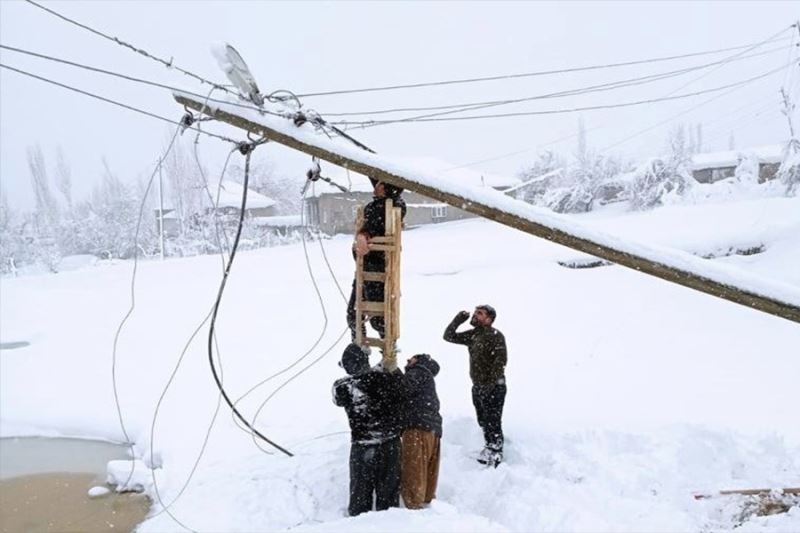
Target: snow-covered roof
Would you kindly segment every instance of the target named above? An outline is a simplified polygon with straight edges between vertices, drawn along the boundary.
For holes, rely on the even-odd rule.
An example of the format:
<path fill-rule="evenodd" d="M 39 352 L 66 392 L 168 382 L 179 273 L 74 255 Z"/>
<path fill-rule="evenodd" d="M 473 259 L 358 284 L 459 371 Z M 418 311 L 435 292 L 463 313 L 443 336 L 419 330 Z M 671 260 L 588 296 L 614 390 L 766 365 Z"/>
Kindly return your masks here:
<path fill-rule="evenodd" d="M 251 220 L 255 225 L 273 227 L 287 227 L 302 226 L 301 215 L 283 215 L 281 216 L 275 216 L 253 217 Z"/>
<path fill-rule="evenodd" d="M 438 158 L 427 156 L 399 156 L 391 159 L 406 168 L 414 169 L 422 172 L 435 174 L 446 180 L 461 184 L 473 186 L 484 186 L 503 189 L 515 186 L 522 182 L 518 178 L 511 176 L 501 176 L 484 172 L 470 168 L 457 168 L 453 164 Z M 368 178 L 364 175 L 349 171 L 349 177 L 346 169 L 334 165 L 322 163 L 322 175 L 330 179 L 354 192 L 364 192 L 371 193 L 373 188 Z M 341 193 L 340 190 L 322 181 L 318 181 L 312 185 L 309 194 L 317 197 L 323 194 Z"/>
<path fill-rule="evenodd" d="M 756 156 L 760 163 L 778 163 L 782 160 L 783 148 L 781 144 L 773 144 L 744 149 L 695 154 L 692 158 L 692 164 L 693 170 L 699 170 L 717 168 L 735 167 L 740 159 L 744 155 L 751 154 Z"/>
<path fill-rule="evenodd" d="M 238 209 L 241 205 L 244 186 L 231 180 L 223 180 L 219 192 L 218 208 L 234 207 Z M 273 199 L 257 192 L 249 187 L 247 197 L 247 209 L 274 207 L 276 203 Z M 165 214 L 163 218 L 178 218 L 177 213 L 168 214 L 167 211 L 173 211 L 175 208 L 172 204 L 165 202 L 164 207 Z M 215 201 L 217 197 L 217 186 L 209 184 L 209 188 L 210 192 Z M 205 191 L 202 191 L 201 199 L 204 206 L 208 206 L 210 201 Z"/>
<path fill-rule="evenodd" d="M 241 205 L 243 192 L 244 188 L 243 185 L 230 180 L 223 180 L 220 189 L 218 207 L 234 207 L 239 208 Z M 247 199 L 247 208 L 265 208 L 274 206 L 276 202 L 272 199 L 266 196 L 256 192 L 248 188 Z M 216 192 L 213 188 L 211 191 L 216 201 Z"/>

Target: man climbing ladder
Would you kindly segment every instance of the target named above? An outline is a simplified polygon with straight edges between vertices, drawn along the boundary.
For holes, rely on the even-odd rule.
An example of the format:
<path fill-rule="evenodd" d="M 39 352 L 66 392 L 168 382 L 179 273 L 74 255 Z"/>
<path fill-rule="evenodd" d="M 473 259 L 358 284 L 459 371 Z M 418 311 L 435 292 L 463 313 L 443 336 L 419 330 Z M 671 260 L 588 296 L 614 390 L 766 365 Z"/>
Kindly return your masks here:
<path fill-rule="evenodd" d="M 400 257 L 402 221 L 406 213 L 406 205 L 401 197 L 402 189 L 370 178 L 374 188 L 372 201 L 359 211 L 356 223 L 356 234 L 353 251 L 356 262 L 356 273 L 347 311 L 347 319 L 353 342 L 368 352 L 371 345 L 382 349 L 384 367 L 392 371 L 396 366 L 395 355 L 395 343 L 399 335 Z M 368 315 L 372 327 L 381 338 L 366 337 L 365 319 Z"/>

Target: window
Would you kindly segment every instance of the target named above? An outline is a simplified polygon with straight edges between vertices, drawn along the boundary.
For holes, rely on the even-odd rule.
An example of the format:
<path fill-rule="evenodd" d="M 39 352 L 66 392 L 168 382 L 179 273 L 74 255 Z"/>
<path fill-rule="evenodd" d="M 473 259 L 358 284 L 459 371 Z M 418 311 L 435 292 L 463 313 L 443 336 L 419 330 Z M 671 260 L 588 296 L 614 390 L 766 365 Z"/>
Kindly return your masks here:
<path fill-rule="evenodd" d="M 447 217 L 447 205 L 437 205 L 433 207 L 432 214 L 432 219 L 442 219 Z"/>

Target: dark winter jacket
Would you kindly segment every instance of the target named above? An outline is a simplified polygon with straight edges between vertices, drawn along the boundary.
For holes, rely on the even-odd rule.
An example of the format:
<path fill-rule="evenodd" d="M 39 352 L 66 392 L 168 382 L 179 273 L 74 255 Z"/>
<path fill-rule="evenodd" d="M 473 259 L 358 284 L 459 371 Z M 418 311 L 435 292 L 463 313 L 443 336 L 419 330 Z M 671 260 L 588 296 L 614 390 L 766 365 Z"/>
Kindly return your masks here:
<path fill-rule="evenodd" d="M 364 220 L 359 233 L 363 233 L 369 238 L 377 236 L 381 236 L 385 235 L 386 228 L 385 205 L 387 198 L 375 198 L 364 207 Z M 385 254 L 381 251 L 371 251 L 364 256 L 364 270 L 371 272 L 383 272 L 385 269 Z M 394 207 L 399 207 L 401 210 L 401 221 L 405 217 L 407 209 L 405 202 L 398 194 L 392 198 Z"/>
<path fill-rule="evenodd" d="M 402 429 L 402 376 L 400 372 L 390 373 L 375 369 L 366 369 L 365 371 L 339 379 L 334 383 L 332 392 L 335 405 L 345 408 L 349 420 L 352 442 L 364 445 L 381 444 L 399 436 Z"/>
<path fill-rule="evenodd" d="M 474 385 L 493 385 L 499 383 L 503 383 L 505 379 L 504 370 L 507 363 L 507 351 L 504 336 L 500 331 L 490 326 L 481 326 L 459 333 L 455 330 L 465 321 L 457 317 L 445 329 L 443 340 L 453 343 L 467 345 L 470 358 L 470 376 Z"/>
<path fill-rule="evenodd" d="M 442 418 L 439 412 L 440 406 L 434 379 L 440 369 L 439 364 L 427 354 L 419 354 L 415 365 L 407 367 L 403 380 L 403 392 L 405 399 L 405 429 L 419 429 L 432 432 L 440 438 L 442 434 Z"/>

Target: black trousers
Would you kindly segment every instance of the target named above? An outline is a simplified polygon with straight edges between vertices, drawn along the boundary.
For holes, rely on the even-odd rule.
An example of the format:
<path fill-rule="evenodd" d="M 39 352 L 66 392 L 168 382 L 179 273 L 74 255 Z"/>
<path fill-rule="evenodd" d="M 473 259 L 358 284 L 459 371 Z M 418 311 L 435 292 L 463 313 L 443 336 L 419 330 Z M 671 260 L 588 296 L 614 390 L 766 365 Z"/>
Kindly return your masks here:
<path fill-rule="evenodd" d="M 348 511 L 350 517 L 373 510 L 373 493 L 375 497 L 375 509 L 379 511 L 399 506 L 400 476 L 400 457 L 401 446 L 399 436 L 381 444 L 371 445 L 352 443 L 350 454 L 350 497 Z"/>
<path fill-rule="evenodd" d="M 354 279 L 347 310 L 347 322 L 351 332 L 351 340 L 355 341 L 356 333 L 356 327 L 361 327 L 362 334 L 365 334 L 364 316 L 356 318 L 355 304 L 356 292 L 356 283 Z M 363 285 L 363 298 L 367 301 L 383 301 L 384 297 L 384 282 L 365 281 Z M 374 316 L 370 318 L 370 324 L 378 333 L 382 339 L 385 335 L 385 322 L 383 316 Z"/>
<path fill-rule="evenodd" d="M 472 392 L 472 398 L 476 411 L 478 423 L 483 430 L 486 446 L 493 451 L 503 452 L 504 437 L 502 429 L 502 415 L 507 389 L 506 384 L 495 384 L 493 385 L 473 385 Z"/>

